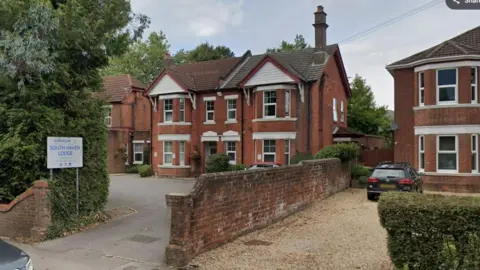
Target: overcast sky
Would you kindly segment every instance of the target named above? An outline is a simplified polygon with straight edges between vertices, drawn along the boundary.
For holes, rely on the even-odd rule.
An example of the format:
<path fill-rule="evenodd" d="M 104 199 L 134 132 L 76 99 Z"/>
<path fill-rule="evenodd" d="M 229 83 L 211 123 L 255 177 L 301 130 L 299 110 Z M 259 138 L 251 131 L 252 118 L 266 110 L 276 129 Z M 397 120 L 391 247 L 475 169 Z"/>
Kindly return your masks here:
<path fill-rule="evenodd" d="M 215 45 L 224 45 L 230 47 L 239 56 L 249 49 L 255 54 L 265 52 L 266 48 L 276 46 L 283 40 L 292 40 L 296 34 L 302 34 L 309 44 L 314 44 L 313 13 L 318 5 L 323 5 L 328 16 L 327 44 L 336 43 L 379 24 L 430 1 L 431 0 L 345 0 L 197 0 L 131 0 L 134 12 L 146 14 L 153 20 L 149 31 L 163 31 L 166 35 L 173 53 L 183 48 L 188 50 L 205 41 Z M 375 32 L 348 43 L 339 44 L 348 76 L 353 77 L 357 73 L 366 79 L 374 91 L 377 103 L 393 109 L 393 79 L 384 66 L 432 46 L 479 25 L 480 11 L 452 11 L 443 2 L 435 6 Z"/>

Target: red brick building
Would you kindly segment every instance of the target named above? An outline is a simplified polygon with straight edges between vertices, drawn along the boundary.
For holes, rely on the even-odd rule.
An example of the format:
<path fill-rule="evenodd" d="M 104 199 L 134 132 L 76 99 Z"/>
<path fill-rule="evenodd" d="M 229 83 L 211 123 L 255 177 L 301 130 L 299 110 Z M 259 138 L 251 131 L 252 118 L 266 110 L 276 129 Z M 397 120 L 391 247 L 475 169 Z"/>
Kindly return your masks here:
<path fill-rule="evenodd" d="M 440 190 L 467 191 L 480 191 L 480 181 L 478 153 L 478 137 L 480 133 L 480 111 L 478 83 L 480 60 L 480 26 L 442 43 L 387 66 L 394 78 L 395 96 L 395 120 L 399 128 L 395 133 L 395 161 L 408 161 L 420 171 L 425 172 L 424 180 L 427 187 Z"/>
<path fill-rule="evenodd" d="M 315 48 L 300 51 L 253 55 L 248 51 L 241 57 L 174 66 L 170 64 L 171 60 L 167 58 L 164 69 L 148 89 L 148 94 L 152 101 L 153 128 L 152 133 L 152 159 L 153 169 L 157 175 L 186 176 L 203 172 L 206 158 L 212 154 L 222 152 L 227 154 L 233 164 L 250 164 L 263 161 L 273 161 L 288 165 L 295 152 L 308 152 L 315 153 L 327 145 L 333 144 L 333 132 L 336 127 L 347 127 L 347 99 L 351 94 L 347 77 L 338 45 L 326 45 L 326 14 L 320 5 L 315 14 L 314 28 L 315 32 Z"/>
<path fill-rule="evenodd" d="M 151 103 L 148 97 L 145 96 L 145 85 L 135 79 L 131 75 L 125 74 L 116 76 L 108 76 L 104 77 L 104 91 L 96 94 L 99 98 L 105 99 L 109 104 L 107 107 L 105 122 L 109 129 L 108 138 L 108 169 L 109 173 L 121 173 L 125 172 L 125 166 L 132 164 L 142 164 L 150 159 L 150 155 L 145 156 L 144 151 L 150 148 L 151 112 Z"/>

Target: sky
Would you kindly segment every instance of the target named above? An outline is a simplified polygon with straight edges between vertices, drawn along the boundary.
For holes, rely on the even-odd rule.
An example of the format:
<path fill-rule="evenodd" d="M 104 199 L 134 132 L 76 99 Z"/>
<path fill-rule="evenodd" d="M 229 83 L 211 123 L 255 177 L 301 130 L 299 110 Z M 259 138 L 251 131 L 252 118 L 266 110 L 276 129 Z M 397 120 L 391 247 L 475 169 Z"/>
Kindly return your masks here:
<path fill-rule="evenodd" d="M 337 43 L 426 3 L 431 0 L 344 0 L 169 0 L 131 0 L 133 12 L 148 15 L 152 22 L 146 34 L 152 31 L 163 31 L 166 35 L 173 53 L 181 49 L 192 49 L 202 42 L 206 41 L 214 45 L 223 45 L 232 49 L 237 56 L 241 56 L 246 50 L 251 50 L 253 54 L 262 54 L 268 48 L 278 46 L 282 40 L 293 41 L 296 34 L 302 34 L 309 44 L 314 45 L 313 15 L 318 5 L 323 5 L 327 16 L 327 44 Z M 350 42 L 340 43 L 340 49 L 348 77 L 354 77 L 356 73 L 365 78 L 372 88 L 378 105 L 385 105 L 394 110 L 393 78 L 385 69 L 386 65 L 442 42 L 479 25 L 480 10 L 451 10 L 443 2 L 386 27 Z"/>

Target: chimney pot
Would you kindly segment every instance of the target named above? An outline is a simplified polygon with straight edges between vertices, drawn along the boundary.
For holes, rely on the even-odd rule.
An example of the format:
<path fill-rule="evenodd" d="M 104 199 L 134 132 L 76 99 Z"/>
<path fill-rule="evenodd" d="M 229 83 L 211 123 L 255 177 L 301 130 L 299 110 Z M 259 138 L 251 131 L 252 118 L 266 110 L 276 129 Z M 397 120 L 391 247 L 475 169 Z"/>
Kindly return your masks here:
<path fill-rule="evenodd" d="M 173 64 L 173 59 L 171 59 L 171 55 L 167 52 L 166 54 L 165 52 L 164 59 L 164 67 L 166 68 L 170 68 Z"/>
<path fill-rule="evenodd" d="M 322 48 L 326 47 L 326 31 L 328 27 L 328 25 L 326 22 L 326 18 L 327 14 L 324 12 L 324 8 L 320 5 L 321 6 L 317 6 L 317 10 L 314 14 L 314 24 L 313 24 L 315 31 L 315 47 L 317 50 L 321 50 Z"/>
<path fill-rule="evenodd" d="M 322 5 L 318 5 L 320 6 L 317 6 L 317 12 L 323 12 L 324 9 Z"/>

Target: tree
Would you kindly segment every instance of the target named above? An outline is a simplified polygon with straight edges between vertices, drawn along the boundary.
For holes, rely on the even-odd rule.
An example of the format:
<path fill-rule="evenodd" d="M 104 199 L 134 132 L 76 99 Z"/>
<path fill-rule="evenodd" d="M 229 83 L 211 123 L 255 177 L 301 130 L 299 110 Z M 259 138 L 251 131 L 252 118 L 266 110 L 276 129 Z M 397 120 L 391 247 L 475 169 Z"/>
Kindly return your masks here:
<path fill-rule="evenodd" d="M 233 52 L 228 47 L 224 46 L 217 46 L 215 47 L 207 42 L 202 43 L 192 50 L 187 52 L 185 62 L 192 63 L 205 61 L 223 59 L 233 57 L 235 56 Z M 180 57 L 177 61 L 181 60 Z"/>
<path fill-rule="evenodd" d="M 347 108 L 348 110 L 348 126 L 366 134 L 386 136 L 387 142 L 391 136 L 390 125 L 390 120 L 387 113 L 387 106 L 376 106 L 374 95 L 371 88 L 363 78 L 357 74 L 351 83 L 352 96 L 348 102 Z"/>
<path fill-rule="evenodd" d="M 160 31 L 161 32 L 152 32 L 146 41 L 140 40 L 131 45 L 129 49 L 125 54 L 118 57 L 111 58 L 109 62 L 109 66 L 102 70 L 102 75 L 111 75 L 130 74 L 135 78 L 144 83 L 151 83 L 153 80 L 163 68 L 164 66 L 163 62 L 165 54 L 169 52 L 170 45 L 169 45 L 164 33 Z"/>
<path fill-rule="evenodd" d="M 306 48 L 311 48 L 311 46 L 307 44 L 303 36 L 304 35 L 299 35 L 297 34 L 292 44 L 286 41 L 282 41 L 279 47 L 277 48 L 271 48 L 267 49 L 266 53 L 285 52 L 298 51 L 302 50 Z"/>

